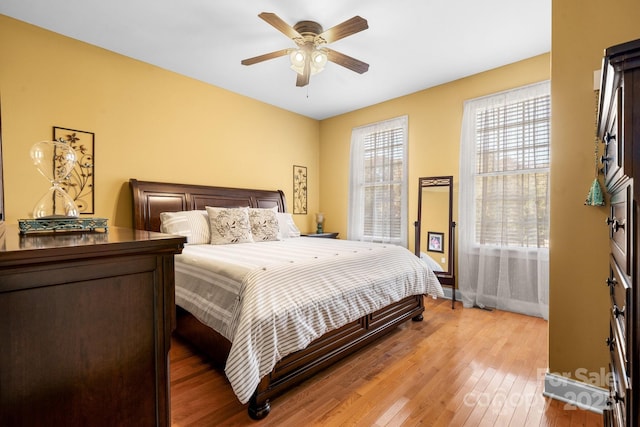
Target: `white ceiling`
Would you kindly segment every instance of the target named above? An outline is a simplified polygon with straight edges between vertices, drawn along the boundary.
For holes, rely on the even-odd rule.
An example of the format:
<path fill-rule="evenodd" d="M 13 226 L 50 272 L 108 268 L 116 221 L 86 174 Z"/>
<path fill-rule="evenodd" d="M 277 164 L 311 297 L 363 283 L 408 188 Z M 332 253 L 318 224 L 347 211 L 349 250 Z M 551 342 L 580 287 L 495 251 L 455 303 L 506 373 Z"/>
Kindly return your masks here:
<path fill-rule="evenodd" d="M 316 119 L 327 118 L 551 51 L 551 0 L 327 0 L 323 1 L 277 0 L 1 0 L 0 13 L 44 28 L 229 90 Z M 335 42 L 328 47 L 371 64 L 369 71 L 361 75 L 330 62 L 324 71 L 311 77 L 308 87 L 295 87 L 296 73 L 291 70 L 286 56 L 249 66 L 240 65 L 242 59 L 294 46 L 292 41 L 257 16 L 262 11 L 274 13 L 291 25 L 302 20 L 314 20 L 327 29 L 357 15 L 368 20 L 369 29 Z"/>

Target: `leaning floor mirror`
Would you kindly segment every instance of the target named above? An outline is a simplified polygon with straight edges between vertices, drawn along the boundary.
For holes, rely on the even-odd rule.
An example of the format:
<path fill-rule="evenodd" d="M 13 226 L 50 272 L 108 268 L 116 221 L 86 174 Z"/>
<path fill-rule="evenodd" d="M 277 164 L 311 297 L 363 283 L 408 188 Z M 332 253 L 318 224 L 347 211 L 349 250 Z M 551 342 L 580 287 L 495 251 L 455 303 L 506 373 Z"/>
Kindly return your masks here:
<path fill-rule="evenodd" d="M 455 266 L 454 262 L 455 236 L 455 223 L 452 216 L 453 204 L 453 176 L 437 176 L 433 177 L 419 177 L 418 209 L 417 218 L 415 224 L 415 254 L 428 264 L 434 271 L 441 284 L 452 288 L 452 308 L 454 308 L 456 299 L 455 290 Z"/>

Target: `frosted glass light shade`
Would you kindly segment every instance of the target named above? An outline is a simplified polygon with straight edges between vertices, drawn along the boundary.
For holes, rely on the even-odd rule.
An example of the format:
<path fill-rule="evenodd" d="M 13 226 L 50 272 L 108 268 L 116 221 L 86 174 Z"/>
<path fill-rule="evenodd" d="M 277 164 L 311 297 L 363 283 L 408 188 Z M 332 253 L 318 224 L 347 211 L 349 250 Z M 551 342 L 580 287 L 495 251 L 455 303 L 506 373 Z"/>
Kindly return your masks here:
<path fill-rule="evenodd" d="M 312 68 L 315 68 L 317 73 L 323 70 L 328 60 L 328 57 L 326 53 L 322 50 L 319 49 L 312 52 Z"/>
<path fill-rule="evenodd" d="M 291 65 L 291 68 L 299 74 L 304 74 L 304 69 L 306 56 L 304 50 L 301 49 L 291 50 L 289 57 Z"/>

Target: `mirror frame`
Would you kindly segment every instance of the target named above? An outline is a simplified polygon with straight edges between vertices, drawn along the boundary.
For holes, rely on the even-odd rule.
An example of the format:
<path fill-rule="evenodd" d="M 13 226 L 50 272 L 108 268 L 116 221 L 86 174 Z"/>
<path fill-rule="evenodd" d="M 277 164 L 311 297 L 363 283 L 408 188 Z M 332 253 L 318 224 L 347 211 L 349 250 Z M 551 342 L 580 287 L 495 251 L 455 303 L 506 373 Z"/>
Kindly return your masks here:
<path fill-rule="evenodd" d="M 417 219 L 414 224 L 415 226 L 415 242 L 414 251 L 416 256 L 420 257 L 421 242 L 423 189 L 431 187 L 448 187 L 449 194 L 448 201 L 448 216 L 449 224 L 448 235 L 449 241 L 447 251 L 447 267 L 446 271 L 438 272 L 434 272 L 442 285 L 447 285 L 452 287 L 452 306 L 455 301 L 455 260 L 454 256 L 455 252 L 455 224 L 452 213 L 453 209 L 453 176 L 435 176 L 431 177 L 420 177 L 418 191 L 418 214 Z"/>
<path fill-rule="evenodd" d="M 4 193 L 4 186 L 3 169 L 2 146 L 2 133 L 1 104 L 0 100 L 0 227 L 4 226 L 5 218 Z M 0 230 L 0 235 L 2 235 L 2 230 Z"/>

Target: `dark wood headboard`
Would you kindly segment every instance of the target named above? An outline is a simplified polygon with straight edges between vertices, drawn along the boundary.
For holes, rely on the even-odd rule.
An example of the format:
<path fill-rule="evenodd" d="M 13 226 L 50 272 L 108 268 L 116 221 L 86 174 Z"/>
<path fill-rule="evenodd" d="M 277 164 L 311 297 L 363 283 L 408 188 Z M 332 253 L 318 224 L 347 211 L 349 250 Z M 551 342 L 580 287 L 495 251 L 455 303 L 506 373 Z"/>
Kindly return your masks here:
<path fill-rule="evenodd" d="M 137 229 L 152 231 L 160 231 L 160 213 L 200 209 L 205 209 L 206 206 L 223 207 L 240 207 L 271 208 L 277 205 L 279 212 L 286 212 L 286 202 L 284 194 L 281 190 L 262 190 L 182 184 L 144 181 L 129 179 L 133 202 L 133 226 Z"/>

